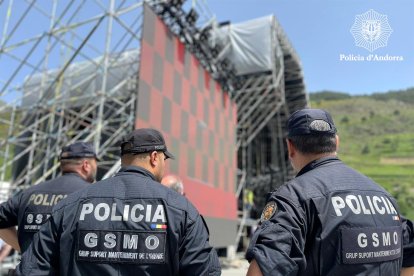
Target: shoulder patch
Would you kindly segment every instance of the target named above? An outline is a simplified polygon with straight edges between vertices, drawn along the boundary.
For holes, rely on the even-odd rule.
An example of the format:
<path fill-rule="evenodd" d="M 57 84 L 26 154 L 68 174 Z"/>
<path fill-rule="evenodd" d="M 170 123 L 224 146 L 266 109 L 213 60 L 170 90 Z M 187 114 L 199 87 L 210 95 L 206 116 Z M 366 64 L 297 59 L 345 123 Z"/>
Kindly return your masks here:
<path fill-rule="evenodd" d="M 268 220 L 276 213 L 277 209 L 277 205 L 275 201 L 269 201 L 264 208 L 262 213 L 261 216 L 260 222 L 263 222 Z"/>

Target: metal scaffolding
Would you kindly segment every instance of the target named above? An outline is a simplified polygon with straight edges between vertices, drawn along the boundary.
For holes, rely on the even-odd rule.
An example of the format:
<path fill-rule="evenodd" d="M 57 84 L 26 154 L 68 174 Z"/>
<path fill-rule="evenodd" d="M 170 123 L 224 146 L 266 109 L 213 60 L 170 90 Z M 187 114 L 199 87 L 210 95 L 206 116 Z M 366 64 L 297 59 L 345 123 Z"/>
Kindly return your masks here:
<path fill-rule="evenodd" d="M 246 235 L 247 226 L 255 226 L 266 201 L 265 195 L 293 177 L 293 171 L 290 165 L 285 140 L 286 128 L 286 121 L 292 112 L 308 106 L 308 95 L 305 89 L 303 74 L 299 58 L 276 18 L 272 17 L 270 24 L 271 32 L 270 37 L 271 58 L 270 67 L 260 72 L 239 75 L 235 73 L 234 79 L 226 80 L 232 82 L 228 85 L 232 99 L 236 102 L 238 109 L 238 120 L 237 137 L 239 181 L 236 195 L 241 203 L 240 221 L 236 244 Z M 248 190 L 253 191 L 255 195 L 253 213 L 251 210 L 245 196 Z M 223 44 L 222 51 L 226 51 L 231 46 Z M 228 56 L 230 62 L 238 63 L 231 59 L 231 55 Z"/>
<path fill-rule="evenodd" d="M 231 64 L 227 66 L 230 77 L 224 79 L 224 86 L 228 87 L 231 98 L 236 102 L 238 109 L 237 143 L 238 151 L 239 185 L 237 196 L 243 199 L 242 192 L 244 188 L 253 190 L 258 197 L 255 201 L 256 205 L 259 210 L 264 207 L 265 197 L 261 196 L 279 186 L 292 177 L 293 173 L 289 163 L 284 140 L 286 120 L 292 112 L 307 106 L 308 102 L 300 60 L 276 18 L 272 16 L 241 23 L 234 26 L 230 24 L 223 26 L 226 30 L 228 38 L 224 35 L 222 30 L 216 31 L 222 51 L 218 53 L 218 63 L 225 61 Z M 258 38 L 262 39 L 263 43 L 256 48 Z M 236 31 L 241 28 L 240 34 Z M 268 47 L 262 45 L 267 43 Z"/>
<path fill-rule="evenodd" d="M 117 140 L 134 127 L 141 27 L 142 23 L 142 1 L 51 1 L 51 5 L 44 5 L 37 1 L 16 1 L 11 0 L 0 3 L 0 18 L 4 18 L 0 26 L 2 33 L 0 44 L 1 77 L 0 82 L 0 114 L 2 137 L 0 141 L 0 181 L 11 182 L 11 189 L 35 184 L 55 176 L 59 171 L 58 155 L 63 145 L 79 140 L 93 142 L 100 158 L 100 175 L 111 168 L 118 158 Z"/>

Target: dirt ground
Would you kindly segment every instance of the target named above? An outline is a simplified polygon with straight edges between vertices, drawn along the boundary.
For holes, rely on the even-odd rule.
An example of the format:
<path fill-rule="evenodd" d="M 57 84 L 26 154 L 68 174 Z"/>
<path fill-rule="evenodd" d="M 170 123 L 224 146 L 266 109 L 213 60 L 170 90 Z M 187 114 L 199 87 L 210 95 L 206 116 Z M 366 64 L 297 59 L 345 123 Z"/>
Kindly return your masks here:
<path fill-rule="evenodd" d="M 221 259 L 222 269 L 222 276 L 241 276 L 246 275 L 248 268 L 248 264 L 247 260 L 244 259 L 243 255 L 237 255 L 237 257 L 235 260 L 229 261 L 225 259 Z"/>

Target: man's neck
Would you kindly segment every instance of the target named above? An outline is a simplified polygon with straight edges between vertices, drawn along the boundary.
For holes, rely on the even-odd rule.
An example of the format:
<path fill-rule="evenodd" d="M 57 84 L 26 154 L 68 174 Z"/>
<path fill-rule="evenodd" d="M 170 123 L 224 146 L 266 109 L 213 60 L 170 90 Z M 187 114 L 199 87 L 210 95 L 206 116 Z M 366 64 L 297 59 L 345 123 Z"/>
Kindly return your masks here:
<path fill-rule="evenodd" d="M 87 180 L 87 176 L 80 171 L 78 170 L 65 170 L 67 171 L 63 171 L 62 174 L 62 175 L 67 174 L 75 174 L 82 178 L 84 180 L 90 182 Z"/>
<path fill-rule="evenodd" d="M 335 157 L 337 156 L 336 152 L 334 152 L 332 153 L 313 154 L 302 154 L 300 159 L 298 161 L 298 165 L 297 163 L 298 168 L 296 168 L 298 173 L 300 171 L 304 168 L 304 167 L 313 161 L 316 160 L 326 157 Z"/>
<path fill-rule="evenodd" d="M 140 167 L 148 171 L 153 174 L 154 174 L 154 171 L 152 167 L 146 162 L 144 162 L 140 160 L 134 160 L 132 161 L 128 160 L 126 161 L 121 159 L 121 165 L 122 167 L 126 167 L 131 166 Z"/>

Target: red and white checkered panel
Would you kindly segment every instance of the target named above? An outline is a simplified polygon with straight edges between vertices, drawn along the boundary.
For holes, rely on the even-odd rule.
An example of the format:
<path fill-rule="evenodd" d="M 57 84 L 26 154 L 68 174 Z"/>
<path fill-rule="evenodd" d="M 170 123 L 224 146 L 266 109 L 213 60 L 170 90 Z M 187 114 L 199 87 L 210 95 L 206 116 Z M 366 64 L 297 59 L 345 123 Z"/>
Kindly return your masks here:
<path fill-rule="evenodd" d="M 185 47 L 168 29 L 147 5 L 144 11 L 144 23 L 141 48 L 141 56 L 139 78 L 139 87 L 136 120 L 135 128 L 150 127 L 159 129 L 164 135 L 170 152 L 176 156 L 176 160 L 168 160 L 167 172 L 179 175 L 183 180 L 186 194 L 202 214 L 209 217 L 232 219 L 237 219 L 237 204 L 235 196 L 237 163 L 236 162 L 236 136 L 237 112 L 235 103 L 230 100 L 227 93 L 222 91 L 221 87 L 199 63 L 197 59 Z"/>

